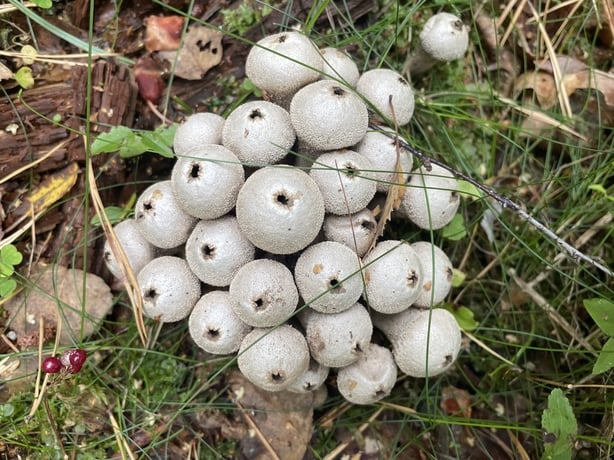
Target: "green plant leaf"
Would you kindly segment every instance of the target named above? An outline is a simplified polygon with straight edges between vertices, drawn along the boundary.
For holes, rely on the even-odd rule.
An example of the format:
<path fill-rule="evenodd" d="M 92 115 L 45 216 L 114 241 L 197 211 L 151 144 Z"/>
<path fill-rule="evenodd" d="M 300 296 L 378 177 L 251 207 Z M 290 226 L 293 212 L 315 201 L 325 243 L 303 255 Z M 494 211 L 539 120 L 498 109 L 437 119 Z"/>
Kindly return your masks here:
<path fill-rule="evenodd" d="M 599 193 L 601 194 L 607 199 L 611 201 L 614 201 L 614 196 L 608 194 L 607 190 L 600 184 L 592 184 L 588 186 L 589 189 Z"/>
<path fill-rule="evenodd" d="M 610 337 L 601 350 L 594 365 L 592 370 L 593 374 L 599 374 L 608 371 L 614 367 L 614 337 Z"/>
<path fill-rule="evenodd" d="M 51 8 L 52 4 L 52 0 L 32 0 L 34 4 L 38 7 L 46 9 Z"/>
<path fill-rule="evenodd" d="M 447 303 L 445 303 L 440 306 L 447 310 L 454 315 L 460 327 L 464 330 L 470 332 L 474 330 L 479 326 L 479 322 L 475 320 L 473 311 L 468 308 L 463 306 L 457 307 Z"/>
<path fill-rule="evenodd" d="M 16 281 L 10 278 L 0 278 L 0 297 L 7 297 L 11 294 L 13 293 L 17 286 L 17 285 Z"/>
<path fill-rule="evenodd" d="M 118 152 L 127 140 L 127 138 L 133 135 L 133 131 L 131 129 L 124 126 L 116 126 L 108 132 L 100 134 L 92 143 L 91 150 L 92 155 L 96 155 L 100 153 Z"/>
<path fill-rule="evenodd" d="M 22 254 L 18 250 L 14 245 L 8 244 L 1 249 L 0 253 L 0 257 L 1 261 L 7 264 L 13 265 L 17 265 L 22 262 L 23 258 Z"/>
<path fill-rule="evenodd" d="M 463 217 L 461 214 L 456 214 L 450 222 L 443 228 L 441 233 L 442 237 L 446 238 L 453 241 L 457 241 L 463 238 L 467 235 Z"/>
<path fill-rule="evenodd" d="M 17 83 L 24 89 L 28 89 L 34 87 L 34 80 L 31 68 L 25 66 L 18 69 L 14 76 Z"/>
<path fill-rule="evenodd" d="M 458 180 L 457 183 L 458 184 L 457 189 L 458 193 L 464 196 L 473 200 L 479 199 L 483 196 L 482 192 L 476 187 L 472 184 L 464 180 Z"/>
<path fill-rule="evenodd" d="M 452 287 L 460 287 L 463 283 L 465 281 L 467 274 L 458 269 L 454 268 L 453 267 Z"/>
<path fill-rule="evenodd" d="M 601 330 L 607 335 L 614 338 L 614 303 L 602 298 L 595 298 L 593 299 L 585 299 L 583 303 L 589 314 Z"/>
<path fill-rule="evenodd" d="M 544 432 L 544 453 L 541 458 L 544 460 L 570 460 L 572 456 L 573 443 L 577 434 L 577 422 L 570 404 L 567 398 L 563 393 L 561 389 L 553 389 L 548 398 L 548 404 L 542 415 L 542 428 Z"/>
<path fill-rule="evenodd" d="M 115 206 L 105 207 L 105 212 L 111 224 L 117 223 L 124 219 L 127 211 L 121 207 Z M 94 215 L 91 220 L 91 225 L 99 227 L 101 224 L 100 219 L 98 215 Z"/>

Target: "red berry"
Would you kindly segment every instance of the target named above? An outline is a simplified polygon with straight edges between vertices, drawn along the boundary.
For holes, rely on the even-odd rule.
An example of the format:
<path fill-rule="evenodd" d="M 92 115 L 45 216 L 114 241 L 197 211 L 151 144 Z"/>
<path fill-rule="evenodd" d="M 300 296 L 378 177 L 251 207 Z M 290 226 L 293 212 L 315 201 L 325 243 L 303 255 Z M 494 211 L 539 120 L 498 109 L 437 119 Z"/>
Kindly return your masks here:
<path fill-rule="evenodd" d="M 43 372 L 51 374 L 58 373 L 62 368 L 62 362 L 56 357 L 47 357 L 42 361 L 42 365 L 41 367 Z"/>
<path fill-rule="evenodd" d="M 82 349 L 71 349 L 67 350 L 61 355 L 60 360 L 63 366 L 66 367 L 67 371 L 72 374 L 78 373 L 81 369 L 87 358 L 87 353 Z"/>

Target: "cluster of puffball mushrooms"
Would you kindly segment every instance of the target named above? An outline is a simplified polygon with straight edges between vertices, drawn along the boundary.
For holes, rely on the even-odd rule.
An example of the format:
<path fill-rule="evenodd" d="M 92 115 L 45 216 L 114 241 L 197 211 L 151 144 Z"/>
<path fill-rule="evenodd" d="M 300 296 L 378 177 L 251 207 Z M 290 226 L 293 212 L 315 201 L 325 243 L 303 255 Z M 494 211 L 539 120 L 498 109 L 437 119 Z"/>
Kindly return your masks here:
<path fill-rule="evenodd" d="M 248 53 L 245 74 L 267 97 L 240 105 L 226 118 L 210 113 L 191 114 L 177 129 L 173 146 L 177 159 L 170 178 L 149 186 L 137 200 L 134 217 L 113 227 L 124 256 L 137 276 L 146 316 L 165 323 L 187 319 L 193 342 L 210 354 L 228 355 L 236 353 L 239 370 L 254 384 L 268 391 L 308 392 L 321 388 L 333 368 L 339 392 L 351 403 L 370 404 L 389 395 L 400 371 L 412 377 L 434 376 L 447 370 L 456 360 L 461 344 L 460 328 L 452 314 L 436 305 L 443 301 L 451 288 L 453 266 L 443 250 L 428 241 L 375 240 L 377 206 L 401 172 L 405 191 L 393 219 L 407 219 L 420 228 L 436 230 L 448 224 L 460 206 L 456 180 L 448 171 L 434 165 L 414 168 L 410 153 L 399 149 L 387 126 L 408 124 L 415 108 L 410 83 L 396 71 L 381 68 L 360 73 L 348 54 L 333 48 L 318 49 L 306 36 L 294 30 L 264 37 Z M 461 48 L 453 57 L 460 58 L 467 48 L 467 32 L 458 18 L 444 13 L 434 16 L 424 29 L 435 29 L 448 57 L 451 50 L 442 36 L 448 33 L 461 39 Z M 124 277 L 116 247 L 107 241 L 105 248 L 107 267 L 118 278 Z M 433 40 L 427 37 L 417 55 L 441 56 L 430 48 Z M 376 129 L 369 126 L 369 113 L 381 122 Z M 380 330 L 387 340 L 374 340 L 374 328 Z"/>

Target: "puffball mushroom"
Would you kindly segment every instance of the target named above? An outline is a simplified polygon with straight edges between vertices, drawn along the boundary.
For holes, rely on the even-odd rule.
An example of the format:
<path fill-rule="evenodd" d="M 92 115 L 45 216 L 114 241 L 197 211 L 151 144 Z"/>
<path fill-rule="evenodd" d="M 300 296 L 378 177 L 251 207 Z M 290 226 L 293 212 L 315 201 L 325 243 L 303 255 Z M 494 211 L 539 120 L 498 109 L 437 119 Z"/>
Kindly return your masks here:
<path fill-rule="evenodd" d="M 351 150 L 343 149 L 322 154 L 318 156 L 311 168 L 309 174 L 317 184 L 322 194 L 326 212 L 338 215 L 345 215 L 355 213 L 367 206 L 376 193 L 376 182 L 370 178 L 370 172 L 373 168 L 372 163 L 364 156 Z"/>
<path fill-rule="evenodd" d="M 302 87 L 319 79 L 322 67 L 322 58 L 315 44 L 308 37 L 298 32 L 287 31 L 267 36 L 258 41 L 250 50 L 247 56 L 245 64 L 245 71 L 248 78 L 260 89 L 266 92 L 269 97 L 283 104 L 283 100 L 289 97 Z"/>
<path fill-rule="evenodd" d="M 423 284 L 423 277 L 421 261 L 418 255 L 409 243 L 396 240 L 385 240 L 377 243 L 373 250 L 363 259 L 364 274 L 366 282 L 364 297 L 371 309 L 382 313 L 391 314 L 400 312 L 408 308 L 419 298 Z"/>
<path fill-rule="evenodd" d="M 121 246 L 128 262 L 134 274 L 138 274 L 142 268 L 156 256 L 156 249 L 140 232 L 136 223 L 133 219 L 127 219 L 117 224 L 113 227 L 118 242 Z M 110 240 L 105 240 L 103 251 L 103 256 L 106 266 L 113 275 L 117 278 L 123 278 L 121 266 L 115 257 L 112 250 Z"/>
<path fill-rule="evenodd" d="M 233 310 L 228 291 L 215 290 L 204 294 L 197 302 L 190 314 L 188 322 L 190 336 L 199 347 L 209 353 L 219 355 L 231 354 L 238 350 L 242 341 L 253 328 L 240 320 Z"/>
<path fill-rule="evenodd" d="M 368 207 L 354 214 L 348 215 L 327 215 L 324 220 L 323 227 L 323 232 L 326 239 L 330 241 L 334 241 L 345 245 L 354 250 L 359 257 L 363 257 L 370 247 L 375 237 L 377 222 L 372 212 Z"/>
<path fill-rule="evenodd" d="M 419 36 L 419 47 L 413 54 L 409 56 L 404 66 L 404 73 L 411 73 L 411 75 L 418 75 L 427 71 L 439 62 L 445 62 L 462 58 L 467 51 L 469 38 L 468 33 L 468 28 L 463 24 L 462 20 L 453 14 L 443 12 L 434 15 L 427 20 Z"/>
<path fill-rule="evenodd" d="M 298 140 L 308 148 L 321 151 L 336 150 L 352 146 L 361 140 L 368 128 L 368 114 L 366 105 L 359 96 L 335 81 L 327 80 L 320 80 L 304 87 L 296 93 L 292 99 L 289 112 Z"/>
<path fill-rule="evenodd" d="M 324 216 L 324 202 L 318 186 L 308 174 L 296 168 L 283 166 L 276 167 L 270 166 L 256 171 L 246 180 L 237 197 L 236 215 L 239 226 L 244 235 L 257 247 L 273 254 L 289 254 L 302 250 L 312 242 L 320 231 Z"/>
<path fill-rule="evenodd" d="M 425 241 L 423 242 L 416 242 L 411 245 L 420 261 L 421 269 L 423 275 L 420 287 L 420 292 L 414 303 L 415 306 L 429 308 L 436 305 L 445 300 L 452 286 L 453 276 L 453 267 L 450 260 L 443 250 L 429 242 Z"/>
<path fill-rule="evenodd" d="M 340 80 L 341 83 L 344 83 L 351 87 L 355 87 L 360 75 L 357 64 L 354 61 L 347 53 L 339 49 L 330 47 L 327 47 L 320 50 L 320 53 L 323 59 L 323 63 L 321 79 Z"/>
<path fill-rule="evenodd" d="M 193 274 L 185 260 L 174 256 L 162 256 L 152 260 L 139 272 L 137 279 L 143 301 L 143 311 L 146 316 L 164 323 L 179 321 L 187 317 L 200 297 L 200 280 Z"/>
<path fill-rule="evenodd" d="M 299 296 L 292 274 L 286 266 L 279 262 L 268 259 L 256 259 L 242 266 L 231 281 L 229 291 L 236 315 L 249 325 L 257 327 L 270 327 L 278 325 L 290 317 L 298 304 Z"/>
<path fill-rule="evenodd" d="M 307 371 L 310 362 L 309 351 L 305 338 L 298 330 L 286 324 L 275 328 L 258 328 L 251 331 L 243 340 L 240 347 L 237 361 L 239 369 L 251 383 L 267 391 L 281 391 L 286 389 L 297 379 Z"/>
<path fill-rule="evenodd" d="M 397 151 L 397 144 L 395 140 L 384 134 L 384 132 L 393 132 L 388 128 L 380 126 L 375 130 L 369 130 L 358 144 L 353 149 L 370 160 L 373 165 L 373 171 L 369 174 L 376 183 L 376 190 L 379 192 L 387 193 L 391 185 L 400 181 L 396 177 L 397 166 L 397 156 L 399 161 L 400 171 L 403 176 L 402 184 L 413 168 L 413 160 L 410 154 L 405 150 L 401 148 Z"/>
<path fill-rule="evenodd" d="M 456 213 L 460 204 L 460 197 L 458 193 L 458 183 L 452 173 L 437 165 L 431 164 L 429 169 L 423 166 L 411 174 L 408 180 L 406 188 L 399 206 L 399 212 L 420 228 L 436 230 L 446 226 L 452 219 Z"/>
<path fill-rule="evenodd" d="M 295 133 L 288 113 L 284 108 L 267 101 L 251 101 L 238 106 L 228 117 L 223 128 L 223 145 L 235 153 L 241 161 L 261 166 L 267 164 L 273 164 L 284 158 L 295 142 Z"/>
<path fill-rule="evenodd" d="M 186 243 L 185 250 L 185 255 L 187 263 L 200 280 L 209 285 L 219 287 L 228 286 L 239 269 L 244 265 L 255 258 L 255 247 L 240 231 L 236 218 L 229 215 L 213 220 L 203 220 L 197 223 Z"/>
<path fill-rule="evenodd" d="M 449 369 L 456 360 L 461 346 L 461 330 L 454 316 L 446 310 L 438 308 L 424 310 L 415 308 L 410 308 L 400 313 L 392 315 L 387 315 L 376 313 L 372 314 L 372 319 L 375 326 L 383 332 L 391 343 L 394 360 L 401 371 L 412 377 L 430 377 L 438 375 Z"/>
<path fill-rule="evenodd" d="M 356 87 L 357 92 L 363 96 L 372 106 L 373 109 L 387 121 L 394 122 L 399 126 L 407 124 L 412 118 L 414 110 L 414 97 L 413 90 L 410 84 L 402 75 L 395 71 L 390 69 L 373 69 L 363 73 L 358 80 Z"/>
<path fill-rule="evenodd" d="M 289 391 L 295 393 L 307 393 L 312 392 L 320 388 L 324 383 L 329 374 L 329 368 L 320 364 L 312 359 L 306 372 L 293 381 L 291 385 L 286 389 Z"/>
<path fill-rule="evenodd" d="M 324 313 L 336 313 L 351 308 L 360 297 L 363 291 L 363 282 L 359 258 L 353 250 L 343 244 L 331 241 L 323 241 L 310 246 L 302 252 L 297 261 L 294 270 L 295 281 L 301 296 L 308 305 L 315 310 Z"/>
<path fill-rule="evenodd" d="M 201 219 L 215 219 L 228 213 L 235 205 L 238 192 L 244 182 L 244 169 L 236 155 L 225 147 L 215 144 L 204 144 L 189 151 L 182 157 L 178 159 L 173 168 L 171 178 L 172 187 L 179 206 L 187 213 Z"/>
<path fill-rule="evenodd" d="M 394 361 L 391 351 L 384 347 L 371 343 L 357 361 L 337 371 L 337 387 L 342 396 L 348 401 L 354 404 L 371 404 L 380 400 L 389 395 L 396 382 L 397 374 L 397 367 Z"/>
<path fill-rule="evenodd" d="M 197 148 L 204 144 L 220 144 L 222 140 L 222 129 L 226 120 L 221 116 L 207 111 L 202 113 L 196 113 L 189 116 L 176 128 L 173 144 L 173 148 L 176 155 L 182 155 L 195 148 Z"/>
<path fill-rule="evenodd" d="M 305 335 L 313 359 L 324 366 L 336 368 L 346 366 L 358 360 L 368 346 L 371 340 L 373 328 L 369 313 L 360 303 L 356 303 L 351 307 L 341 312 L 327 314 L 316 311 L 310 308 L 306 308 L 299 313 L 298 317 L 305 330 Z"/>
<path fill-rule="evenodd" d="M 150 243 L 159 248 L 170 249 L 185 243 L 189 235 L 197 222 L 197 218 L 185 212 L 179 204 L 173 192 L 173 188 L 170 179 L 152 184 L 140 195 L 135 205 L 135 221 L 140 232 Z"/>

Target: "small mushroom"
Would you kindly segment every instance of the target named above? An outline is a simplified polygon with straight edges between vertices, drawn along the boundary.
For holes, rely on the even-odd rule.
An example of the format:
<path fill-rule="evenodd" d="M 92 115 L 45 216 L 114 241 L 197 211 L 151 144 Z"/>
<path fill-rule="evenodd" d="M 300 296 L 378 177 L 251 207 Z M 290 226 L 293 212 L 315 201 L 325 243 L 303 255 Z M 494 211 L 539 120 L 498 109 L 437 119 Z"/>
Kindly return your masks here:
<path fill-rule="evenodd" d="M 354 214 L 348 215 L 327 215 L 324 220 L 323 229 L 324 235 L 327 240 L 341 243 L 354 250 L 359 257 L 363 257 L 370 247 L 375 236 L 377 224 L 373 213 L 368 207 Z"/>
<path fill-rule="evenodd" d="M 322 194 L 326 212 L 338 215 L 345 215 L 355 213 L 367 206 L 376 193 L 376 182 L 370 177 L 370 173 L 373 169 L 372 163 L 364 156 L 352 150 L 343 149 L 322 154 L 316 159 L 311 168 L 309 174 L 317 184 Z"/>
<path fill-rule="evenodd" d="M 292 274 L 286 266 L 279 262 L 268 259 L 256 259 L 242 266 L 237 272 L 230 284 L 229 291 L 235 313 L 246 323 L 255 327 L 270 327 L 278 325 L 290 317 L 298 304 L 299 296 Z"/>
<path fill-rule="evenodd" d="M 357 92 L 363 96 L 377 113 L 385 119 L 383 120 L 390 123 L 394 122 L 397 126 L 402 126 L 409 123 L 413 115 L 414 109 L 414 97 L 413 90 L 410 84 L 402 75 L 395 71 L 390 69 L 373 69 L 363 73 L 360 77 L 356 86 Z"/>
<path fill-rule="evenodd" d="M 322 365 L 335 368 L 346 366 L 357 360 L 368 346 L 371 340 L 373 328 L 369 313 L 360 303 L 355 303 L 352 307 L 341 312 L 328 314 L 321 313 L 309 308 L 303 310 L 298 314 L 299 319 L 305 330 L 306 337 L 313 359 Z"/>
<path fill-rule="evenodd" d="M 177 160 L 172 170 L 171 181 L 175 196 L 180 207 L 187 213 L 201 219 L 215 219 L 229 212 L 235 205 L 239 190 L 244 182 L 244 169 L 236 155 L 225 147 L 215 144 L 204 144 L 191 150 Z"/>
<path fill-rule="evenodd" d="M 368 125 L 368 114 L 366 105 L 357 95 L 337 82 L 329 80 L 321 80 L 306 86 L 297 92 L 292 99 L 289 112 L 298 140 L 304 144 L 304 148 L 322 151 L 335 150 L 349 147 L 359 142 L 365 135 Z"/>
<path fill-rule="evenodd" d="M 320 50 L 320 53 L 323 59 L 323 72 L 319 78 L 324 79 L 337 80 L 353 88 L 356 84 L 360 76 L 357 64 L 354 61 L 347 53 L 339 49 L 330 47 L 327 47 Z"/>
<path fill-rule="evenodd" d="M 366 283 L 364 297 L 370 308 L 379 312 L 389 314 L 398 313 L 410 307 L 419 297 L 423 283 L 422 265 L 418 255 L 408 242 L 393 240 L 385 240 L 377 243 L 373 250 L 363 259 L 363 263 Z"/>
<path fill-rule="evenodd" d="M 156 254 L 156 249 L 140 232 L 136 223 L 133 219 L 127 219 L 115 225 L 114 230 L 118 242 L 121 246 L 128 262 L 130 265 L 134 274 L 137 275 L 145 265 L 155 258 Z M 107 240 L 104 245 L 103 256 L 106 266 L 113 275 L 117 278 L 123 278 L 122 270 L 111 249 L 111 243 Z"/>
<path fill-rule="evenodd" d="M 256 171 L 246 180 L 237 197 L 236 215 L 241 231 L 255 246 L 273 254 L 290 254 L 302 250 L 313 241 L 319 232 L 324 218 L 324 202 L 318 186 L 308 174 L 297 168 L 269 166 Z"/>
<path fill-rule="evenodd" d="M 306 372 L 293 381 L 291 385 L 286 389 L 289 391 L 295 393 L 306 393 L 313 392 L 319 389 L 324 383 L 329 374 L 329 368 L 320 364 L 312 359 Z"/>
<path fill-rule="evenodd" d="M 377 344 L 370 343 L 357 361 L 337 371 L 337 384 L 339 392 L 348 401 L 354 404 L 373 404 L 389 395 L 396 382 L 397 374 L 397 368 L 390 350 Z"/>
<path fill-rule="evenodd" d="M 235 153 L 240 161 L 259 166 L 276 163 L 285 157 L 295 141 L 295 133 L 288 113 L 284 108 L 267 101 L 250 101 L 239 106 L 228 116 L 223 129 L 223 145 Z"/>
<path fill-rule="evenodd" d="M 375 326 L 383 332 L 391 343 L 394 359 L 400 370 L 409 376 L 416 377 L 436 376 L 448 370 L 456 360 L 461 347 L 461 330 L 454 316 L 446 310 L 438 308 L 424 310 L 415 308 L 410 308 L 400 313 L 392 315 L 387 315 L 376 313 L 372 314 L 372 319 Z"/>
<path fill-rule="evenodd" d="M 141 234 L 153 245 L 159 248 L 170 249 L 185 243 L 196 223 L 197 218 L 185 212 L 179 204 L 174 194 L 170 179 L 151 184 L 139 197 L 135 205 L 135 221 Z"/>
<path fill-rule="evenodd" d="M 431 164 L 429 168 L 423 166 L 410 175 L 399 208 L 399 212 L 420 228 L 436 230 L 444 227 L 450 222 L 456 213 L 460 204 L 460 197 L 458 193 L 458 182 L 450 172 L 437 165 Z"/>
<path fill-rule="evenodd" d="M 352 307 L 360 297 L 363 291 L 363 280 L 360 272 L 361 268 L 359 258 L 353 250 L 343 244 L 331 241 L 323 241 L 310 246 L 302 252 L 297 261 L 294 270 L 295 281 L 300 294 L 304 301 L 313 309 L 323 313 L 337 313 Z"/>
<path fill-rule="evenodd" d="M 410 73 L 413 77 L 419 75 L 429 70 L 436 64 L 440 62 L 446 62 L 459 59 L 466 53 L 468 46 L 468 29 L 463 23 L 461 19 L 454 15 L 449 13 L 441 12 L 433 16 L 427 20 L 419 36 L 419 48 L 412 54 L 408 58 L 404 66 L 404 74 Z"/>
<path fill-rule="evenodd" d="M 453 267 L 451 262 L 445 252 L 435 245 L 427 241 L 416 242 L 411 245 L 420 261 L 421 269 L 423 275 L 420 285 L 420 292 L 414 303 L 415 306 L 429 308 L 436 305 L 445 300 L 452 286 L 453 276 Z"/>
<path fill-rule="evenodd" d="M 209 285 L 219 287 L 228 286 L 239 269 L 244 265 L 255 258 L 255 247 L 240 231 L 236 218 L 230 214 L 217 219 L 200 221 L 195 227 L 186 243 L 185 256 L 190 268 L 200 280 Z"/>
<path fill-rule="evenodd" d="M 304 336 L 292 326 L 286 324 L 275 328 L 258 328 L 251 331 L 243 340 L 240 347 L 237 360 L 239 369 L 251 383 L 267 391 L 281 391 L 286 389 L 306 372 L 310 364 L 309 350 Z"/>
<path fill-rule="evenodd" d="M 195 148 L 197 148 L 204 144 L 221 144 L 222 138 L 222 131 L 225 121 L 222 116 L 208 112 L 196 113 L 187 117 L 185 121 L 178 126 L 175 132 L 173 146 L 174 151 L 176 155 L 182 155 Z"/>
<path fill-rule="evenodd" d="M 187 318 L 200 296 L 200 280 L 193 274 L 185 260 L 174 256 L 161 256 L 151 261 L 139 272 L 137 279 L 143 301 L 143 311 L 146 316 L 164 323 L 175 322 Z"/>
<path fill-rule="evenodd" d="M 253 328 L 246 324 L 234 313 L 228 292 L 216 290 L 207 293 L 200 298 L 190 314 L 188 322 L 190 336 L 199 347 L 208 353 L 219 355 L 224 355 L 237 352 L 243 339 Z"/>
<path fill-rule="evenodd" d="M 298 90 L 309 83 L 316 81 L 320 75 L 322 67 L 322 58 L 315 44 L 308 37 L 298 32 L 287 31 L 263 37 L 250 50 L 245 61 L 245 71 L 247 76 L 257 87 L 266 92 L 268 97 L 283 106 L 288 99 Z"/>

